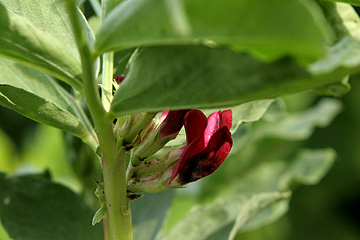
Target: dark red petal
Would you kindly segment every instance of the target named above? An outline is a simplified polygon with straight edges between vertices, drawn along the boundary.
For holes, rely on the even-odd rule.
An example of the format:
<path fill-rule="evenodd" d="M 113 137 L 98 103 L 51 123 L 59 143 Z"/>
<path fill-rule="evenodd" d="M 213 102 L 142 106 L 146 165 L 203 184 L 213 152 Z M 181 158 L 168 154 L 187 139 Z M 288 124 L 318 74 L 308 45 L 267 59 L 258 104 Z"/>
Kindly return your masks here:
<path fill-rule="evenodd" d="M 207 125 L 207 119 L 205 115 L 199 110 L 191 110 L 185 115 L 184 120 L 184 128 L 185 126 L 187 144 L 191 143 L 200 136 L 203 135 Z"/>
<path fill-rule="evenodd" d="M 205 150 L 192 157 L 186 161 L 182 168 L 178 171 L 179 177 L 179 183 L 184 184 L 198 180 L 211 174 L 221 165 L 228 155 L 231 149 L 233 143 L 231 137 L 231 135 L 227 127 L 223 127 L 223 128 L 216 132 L 210 140 L 208 145 Z"/>
<path fill-rule="evenodd" d="M 230 110 L 226 110 L 222 112 L 221 111 L 220 118 L 220 124 L 219 128 L 221 128 L 225 126 L 229 129 L 232 127 L 232 111 Z"/>
<path fill-rule="evenodd" d="M 220 117 L 221 111 L 219 111 L 211 114 L 208 119 L 207 126 L 204 132 L 204 146 L 207 146 L 211 138 L 215 132 L 219 130 L 220 121 Z"/>
<path fill-rule="evenodd" d="M 177 163 L 174 167 L 170 181 L 171 182 L 176 176 L 183 167 L 193 155 L 195 155 L 204 150 L 205 147 L 204 142 L 204 131 L 207 125 L 207 119 L 205 115 L 201 111 L 197 110 L 191 110 L 184 116 L 184 125 L 186 133 L 187 143 L 186 147 L 184 151 L 180 157 Z"/>
<path fill-rule="evenodd" d="M 183 125 L 183 119 L 188 110 L 179 110 L 175 111 L 169 111 L 164 120 L 161 124 L 160 127 L 160 138 L 170 135 L 177 134 L 181 129 Z"/>
<path fill-rule="evenodd" d="M 186 147 L 175 166 L 174 166 L 171 178 L 169 182 L 170 182 L 174 179 L 184 166 L 184 165 L 188 165 L 189 160 L 191 157 L 194 150 L 198 148 L 199 143 L 201 144 L 203 143 L 200 143 L 203 138 L 201 135 L 200 137 L 188 145 Z"/>
<path fill-rule="evenodd" d="M 231 137 L 231 133 L 230 133 L 228 128 L 226 127 L 227 126 L 223 127 L 216 132 L 210 140 L 208 145 L 204 151 L 208 152 L 212 152 L 217 150 L 224 142 L 229 142 L 231 145 L 232 147 L 233 142 Z"/>

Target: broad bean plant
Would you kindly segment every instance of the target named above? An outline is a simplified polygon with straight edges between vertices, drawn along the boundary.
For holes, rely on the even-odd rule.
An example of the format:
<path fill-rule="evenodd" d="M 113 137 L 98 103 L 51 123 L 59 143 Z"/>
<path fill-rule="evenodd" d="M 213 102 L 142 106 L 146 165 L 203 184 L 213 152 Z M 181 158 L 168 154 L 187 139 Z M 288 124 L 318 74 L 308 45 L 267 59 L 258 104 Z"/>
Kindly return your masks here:
<path fill-rule="evenodd" d="M 76 1 L 72 0 L 0 0 L 0 104 L 34 121 L 63 130 L 67 148 L 74 151 L 72 165 L 77 184 L 74 188 L 71 181 L 59 184 L 51 171 L 21 173 L 19 165 L 0 171 L 0 216 L 5 239 L 58 240 L 81 239 L 92 240 L 181 240 L 240 239 L 239 234 L 274 222 L 287 212 L 294 184 L 317 184 L 330 168 L 336 156 L 333 149 L 300 149 L 297 142 L 309 138 L 315 127 L 326 127 L 341 110 L 341 101 L 334 98 L 345 95 L 350 89 L 349 78 L 360 70 L 360 19 L 352 5 L 360 5 L 360 1 L 284 0 L 268 1 L 228 0 L 102 0 Z M 296 113 L 287 110 L 289 95 L 304 107 Z M 305 94 L 322 95 L 315 105 L 305 103 Z M 279 147 L 278 142 L 292 142 L 291 146 Z"/>

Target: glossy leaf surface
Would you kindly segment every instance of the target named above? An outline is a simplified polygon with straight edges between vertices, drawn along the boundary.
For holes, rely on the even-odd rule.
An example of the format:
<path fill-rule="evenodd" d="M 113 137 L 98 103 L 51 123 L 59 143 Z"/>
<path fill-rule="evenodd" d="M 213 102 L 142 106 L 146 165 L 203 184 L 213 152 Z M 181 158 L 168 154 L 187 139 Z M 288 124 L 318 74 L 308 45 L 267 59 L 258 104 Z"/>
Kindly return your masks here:
<path fill-rule="evenodd" d="M 302 59 L 316 59 L 324 53 L 324 47 L 332 38 L 332 33 L 317 5 L 309 1 L 288 1 L 284 0 L 268 1 L 259 1 L 254 8 L 253 1 L 247 0 L 241 2 L 234 0 L 219 1 L 215 0 L 178 0 L 170 2 L 163 0 L 139 0 L 137 1 L 125 1 L 110 13 L 97 35 L 96 50 L 100 52 L 134 47 L 138 45 L 168 45 L 205 43 L 214 42 L 227 45 L 239 50 L 245 50 L 263 59 L 274 59 L 286 55 L 292 55 Z"/>

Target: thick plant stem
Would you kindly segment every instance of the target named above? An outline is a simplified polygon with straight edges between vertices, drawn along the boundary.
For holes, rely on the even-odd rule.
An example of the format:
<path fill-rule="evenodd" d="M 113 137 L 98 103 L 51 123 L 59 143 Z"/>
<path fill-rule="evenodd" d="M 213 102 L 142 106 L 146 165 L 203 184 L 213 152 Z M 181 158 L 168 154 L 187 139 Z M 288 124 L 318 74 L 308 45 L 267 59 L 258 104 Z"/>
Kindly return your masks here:
<path fill-rule="evenodd" d="M 88 45 L 80 22 L 75 0 L 68 0 L 66 3 L 67 9 L 80 54 L 82 65 L 85 100 L 92 116 L 102 153 L 102 159 L 105 200 L 107 208 L 106 231 L 107 240 L 132 240 L 131 216 L 126 186 L 126 170 L 125 151 L 121 150 L 119 152 L 116 142 L 116 138 L 113 131 L 113 119 L 111 115 L 107 113 L 101 101 L 95 79 L 95 75 L 94 66 L 95 58 L 92 54 Z"/>
<path fill-rule="evenodd" d="M 120 151 L 119 160 L 115 162 L 103 161 L 104 183 L 106 204 L 107 206 L 107 220 L 108 221 L 107 227 L 110 227 L 111 240 L 132 240 L 132 222 L 130 206 L 130 202 L 127 196 L 126 192 L 127 188 L 126 179 L 126 172 L 125 149 L 124 151 Z"/>
<path fill-rule="evenodd" d="M 104 236 L 104 240 L 109 239 L 111 239 L 111 231 L 109 223 L 108 218 L 106 215 L 103 220 Z"/>

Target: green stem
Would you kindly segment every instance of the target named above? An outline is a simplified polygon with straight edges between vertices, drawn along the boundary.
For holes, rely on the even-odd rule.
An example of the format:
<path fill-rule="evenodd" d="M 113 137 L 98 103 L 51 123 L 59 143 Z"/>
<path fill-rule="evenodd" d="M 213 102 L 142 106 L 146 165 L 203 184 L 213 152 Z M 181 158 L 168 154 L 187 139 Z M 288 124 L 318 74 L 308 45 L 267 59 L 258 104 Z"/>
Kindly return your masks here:
<path fill-rule="evenodd" d="M 114 162 L 104 161 L 103 162 L 104 179 L 105 197 L 107 206 L 108 216 L 107 221 L 110 221 L 107 225 L 111 230 L 111 240 L 132 240 L 132 222 L 131 217 L 130 202 L 127 196 L 127 186 L 125 168 L 126 170 L 125 150 L 121 150 L 119 156 L 119 161 Z"/>
<path fill-rule="evenodd" d="M 111 231 L 110 231 L 111 229 L 108 218 L 106 215 L 103 220 L 104 232 L 104 240 L 111 239 Z"/>
<path fill-rule="evenodd" d="M 118 150 L 113 130 L 113 119 L 111 115 L 107 113 L 101 101 L 95 79 L 94 63 L 96 58 L 92 54 L 88 45 L 80 22 L 75 0 L 68 0 L 66 6 L 80 54 L 82 65 L 85 100 L 93 119 L 100 146 L 102 151 L 102 161 L 105 199 L 107 210 L 106 229 L 106 233 L 107 240 L 132 240 L 131 215 L 129 201 L 127 197 L 126 171 L 125 150 Z"/>

